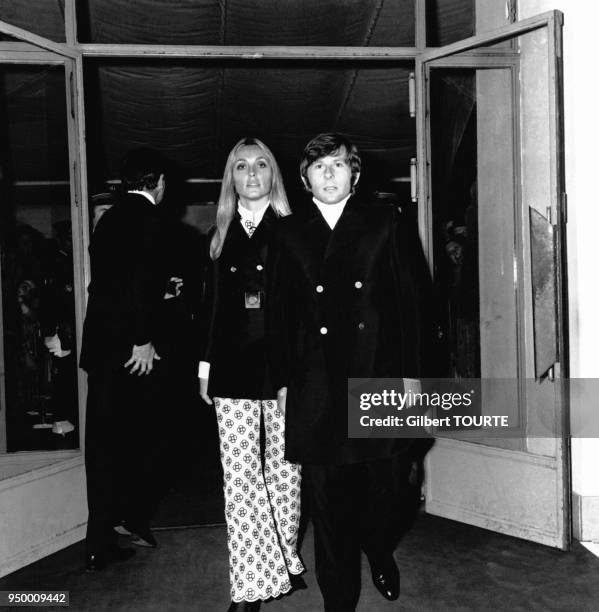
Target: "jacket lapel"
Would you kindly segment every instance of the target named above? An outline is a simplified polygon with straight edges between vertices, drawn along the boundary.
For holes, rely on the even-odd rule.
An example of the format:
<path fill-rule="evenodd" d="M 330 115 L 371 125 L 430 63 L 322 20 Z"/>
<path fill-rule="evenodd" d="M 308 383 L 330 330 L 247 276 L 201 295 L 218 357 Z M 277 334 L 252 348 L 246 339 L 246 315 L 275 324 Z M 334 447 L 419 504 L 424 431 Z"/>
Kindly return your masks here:
<path fill-rule="evenodd" d="M 247 233 L 241 224 L 241 218 L 239 212 L 236 212 L 233 218 L 229 227 L 228 232 L 229 240 L 233 243 L 237 245 L 245 245 L 249 240 Z"/>
<path fill-rule="evenodd" d="M 237 210 L 228 229 L 229 239 L 235 246 L 235 252 L 247 252 L 248 249 L 254 250 L 264 265 L 267 257 L 267 246 L 269 241 L 276 216 L 273 210 L 269 207 L 265 212 L 263 217 L 250 238 L 242 224 L 241 216 Z"/>
<path fill-rule="evenodd" d="M 267 247 L 272 231 L 273 224 L 276 218 L 276 216 L 272 208 L 270 206 L 265 212 L 260 222 L 254 232 L 251 238 L 247 236 L 247 234 L 243 228 L 241 228 L 242 232 L 245 234 L 252 247 L 255 248 L 261 259 L 263 264 L 265 263 L 267 255 Z"/>

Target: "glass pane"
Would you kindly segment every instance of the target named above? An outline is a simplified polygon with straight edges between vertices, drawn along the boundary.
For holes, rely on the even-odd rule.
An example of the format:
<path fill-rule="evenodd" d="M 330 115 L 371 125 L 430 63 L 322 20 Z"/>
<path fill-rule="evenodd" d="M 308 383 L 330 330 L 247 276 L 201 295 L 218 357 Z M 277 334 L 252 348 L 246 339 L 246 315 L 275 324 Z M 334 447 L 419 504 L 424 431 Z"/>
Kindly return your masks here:
<path fill-rule="evenodd" d="M 155 61 L 151 63 L 91 61 L 85 63 L 86 83 L 87 149 L 90 184 L 100 187 L 104 180 L 118 178 L 118 164 L 127 148 L 144 145 L 160 150 L 179 165 L 186 177 L 220 179 L 228 151 L 238 139 L 252 134 L 262 139 L 274 150 L 286 180 L 286 188 L 292 199 L 303 199 L 304 194 L 298 171 L 299 157 L 304 146 L 316 133 L 333 129 L 350 133 L 364 156 L 364 172 L 361 178 L 362 188 L 384 192 L 409 193 L 409 183 L 391 180 L 409 177 L 409 161 L 415 151 L 415 121 L 408 115 L 408 76 L 413 67 L 407 64 L 385 65 L 376 62 L 355 64 L 351 68 L 332 64 L 295 62 L 216 63 Z M 214 201 L 220 185 L 195 183 L 185 197 L 189 202 Z M 167 197 L 174 194 L 169 186 Z"/>
<path fill-rule="evenodd" d="M 516 216 L 513 127 L 515 119 L 512 103 L 511 69 L 431 69 L 431 168 L 433 216 L 434 276 L 440 298 L 442 329 L 445 342 L 444 367 L 446 377 L 518 380 L 519 374 L 519 338 L 515 263 L 517 256 Z M 517 385 L 482 385 L 483 414 L 497 414 L 500 405 L 504 412 L 506 406 L 518 407 Z M 517 439 L 497 442 L 498 446 L 521 448 L 522 441 Z"/>
<path fill-rule="evenodd" d="M 480 310 L 478 232 L 479 221 L 477 179 L 477 136 L 476 73 L 472 69 L 456 70 L 435 69 L 431 71 L 430 85 L 431 105 L 431 169 L 433 216 L 434 276 L 443 303 L 442 312 L 443 337 L 445 338 L 444 375 L 450 377 L 476 378 L 481 376 L 480 351 Z"/>
<path fill-rule="evenodd" d="M 427 46 L 434 47 L 447 45 L 475 35 L 479 35 L 512 23 L 512 18 L 506 10 L 506 2 L 489 2 L 485 0 L 426 0 Z M 490 45 L 488 47 L 507 50 L 511 48 L 513 41 L 508 41 Z"/>
<path fill-rule="evenodd" d="M 437 67 L 430 62 L 431 189 L 434 273 L 440 299 L 442 327 L 445 344 L 442 360 L 446 376 L 505 379 L 515 382 L 510 393 L 483 393 L 483 413 L 497 414 L 507 409 L 531 432 L 539 432 L 539 423 L 556 421 L 556 405 L 553 386 L 540 379 L 555 358 L 557 326 L 555 322 L 555 271 L 552 239 L 539 249 L 539 226 L 550 228 L 550 210 L 556 207 L 555 166 L 557 156 L 554 109 L 555 86 L 549 70 L 548 33 L 546 27 L 521 36 L 511 44 L 519 53 L 518 61 L 496 59 L 507 67 Z M 555 439 L 534 437 L 492 442 L 494 446 L 514 447 L 549 456 L 556 454 Z M 475 58 L 463 62 L 475 66 Z"/>
<path fill-rule="evenodd" d="M 64 7 L 64 0 L 1 0 L 0 5 L 0 20 L 29 31 L 33 33 L 58 42 L 65 42 Z"/>
<path fill-rule="evenodd" d="M 426 16 L 427 46 L 433 47 L 446 45 L 475 35 L 475 0 L 434 0 L 426 0 Z"/>
<path fill-rule="evenodd" d="M 391 3 L 378 0 L 349 0 L 345 2 L 334 0 L 268 0 L 248 2 L 243 0 L 181 0 L 175 3 L 152 0 L 85 0 L 78 3 L 79 40 L 83 42 L 110 43 L 229 45 L 322 45 L 347 46 L 414 46 L 414 0 L 396 0 Z"/>
<path fill-rule="evenodd" d="M 0 389 L 2 427 L 8 451 L 65 448 L 74 448 L 78 445 L 77 424 L 77 380 L 73 278 L 68 148 L 66 114 L 65 75 L 64 66 L 0 66 L 0 187 L 1 191 L 0 254 L 2 319 L 0 327 L 0 379 L 4 383 Z"/>
<path fill-rule="evenodd" d="M 516 311 L 516 280 L 514 266 L 516 256 L 514 151 L 511 70 L 506 68 L 491 69 L 431 69 L 431 105 L 432 187 L 435 279 L 443 299 L 443 316 L 446 342 L 445 373 L 451 377 L 516 378 L 518 374 L 518 345 Z"/>

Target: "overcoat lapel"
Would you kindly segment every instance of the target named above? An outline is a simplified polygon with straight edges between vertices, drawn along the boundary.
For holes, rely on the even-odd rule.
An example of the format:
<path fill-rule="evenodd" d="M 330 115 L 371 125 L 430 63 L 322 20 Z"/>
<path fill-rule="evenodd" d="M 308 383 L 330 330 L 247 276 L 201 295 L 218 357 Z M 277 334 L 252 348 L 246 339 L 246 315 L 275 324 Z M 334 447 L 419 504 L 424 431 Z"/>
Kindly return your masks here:
<path fill-rule="evenodd" d="M 336 252 L 353 243 L 356 243 L 359 237 L 364 231 L 364 217 L 362 213 L 363 206 L 358 199 L 352 196 L 348 201 L 335 227 L 330 236 L 324 256 L 325 262 L 334 256 Z"/>
<path fill-rule="evenodd" d="M 299 258 L 303 263 L 303 267 L 311 282 L 319 282 L 320 270 L 329 241 L 332 233 L 329 226 L 314 203 L 310 201 L 303 212 L 304 219 L 302 220 L 301 227 L 296 244 Z"/>

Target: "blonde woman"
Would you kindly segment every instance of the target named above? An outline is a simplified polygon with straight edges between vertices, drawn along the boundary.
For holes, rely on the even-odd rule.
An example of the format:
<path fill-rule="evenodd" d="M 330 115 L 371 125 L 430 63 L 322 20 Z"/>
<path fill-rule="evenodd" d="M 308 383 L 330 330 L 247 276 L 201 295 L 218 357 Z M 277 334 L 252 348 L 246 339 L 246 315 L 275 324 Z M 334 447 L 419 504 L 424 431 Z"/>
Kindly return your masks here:
<path fill-rule="evenodd" d="M 234 146 L 227 158 L 217 210 L 216 228 L 210 241 L 210 254 L 213 264 L 212 280 L 207 299 L 210 306 L 210 324 L 204 360 L 200 364 L 200 395 L 209 404 L 214 403 L 217 415 L 224 480 L 225 510 L 227 525 L 232 603 L 228 611 L 257 611 L 262 601 L 290 591 L 293 577 L 305 571 L 296 551 L 296 546 L 300 512 L 300 466 L 284 460 L 284 414 L 278 407 L 266 365 L 264 322 L 267 254 L 276 218 L 288 215 L 290 211 L 280 171 L 272 152 L 258 139 L 244 138 Z M 264 425 L 265 440 L 260 444 L 261 418 Z"/>

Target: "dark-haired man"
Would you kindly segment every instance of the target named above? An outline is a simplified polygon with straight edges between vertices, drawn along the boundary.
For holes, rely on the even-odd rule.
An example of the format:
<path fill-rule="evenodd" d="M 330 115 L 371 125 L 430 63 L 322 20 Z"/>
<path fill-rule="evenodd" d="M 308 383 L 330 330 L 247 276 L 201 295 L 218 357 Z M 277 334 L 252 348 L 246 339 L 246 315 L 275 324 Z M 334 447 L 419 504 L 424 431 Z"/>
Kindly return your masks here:
<path fill-rule="evenodd" d="M 157 210 L 165 191 L 164 163 L 150 150 L 137 150 L 129 153 L 123 161 L 121 172 L 123 192 L 115 205 L 105 213 L 93 234 L 90 246 L 91 282 L 88 288 L 89 298 L 83 333 L 80 366 L 88 372 L 85 457 L 89 516 L 86 539 L 86 566 L 89 571 L 102 569 L 109 561 L 128 559 L 134 552 L 118 547 L 113 526 L 125 518 L 130 532 L 136 534 L 135 543 L 148 546 L 157 545 L 148 527 L 148 511 L 152 497 L 153 442 L 158 426 L 155 411 L 156 375 L 151 374 L 159 362 L 155 347 L 160 325 L 159 316 L 168 279 L 167 275 L 163 224 Z"/>
<path fill-rule="evenodd" d="M 408 230 L 394 206 L 363 203 L 353 194 L 360 177 L 361 161 L 357 149 L 345 135 L 328 132 L 315 137 L 304 149 L 300 167 L 301 178 L 312 199 L 278 224 L 267 315 L 270 339 L 272 376 L 281 403 L 286 402 L 286 459 L 301 463 L 314 523 L 316 571 L 327 612 L 354 611 L 360 592 L 360 550 L 366 551 L 375 586 L 390 601 L 399 596 L 399 573 L 392 555 L 398 539 L 401 504 L 399 492 L 411 463 L 401 456 L 408 450 L 404 440 L 347 438 L 347 382 L 349 377 L 415 377 L 421 375 L 421 333 L 422 286 L 426 283 L 426 270 L 417 234 Z"/>

